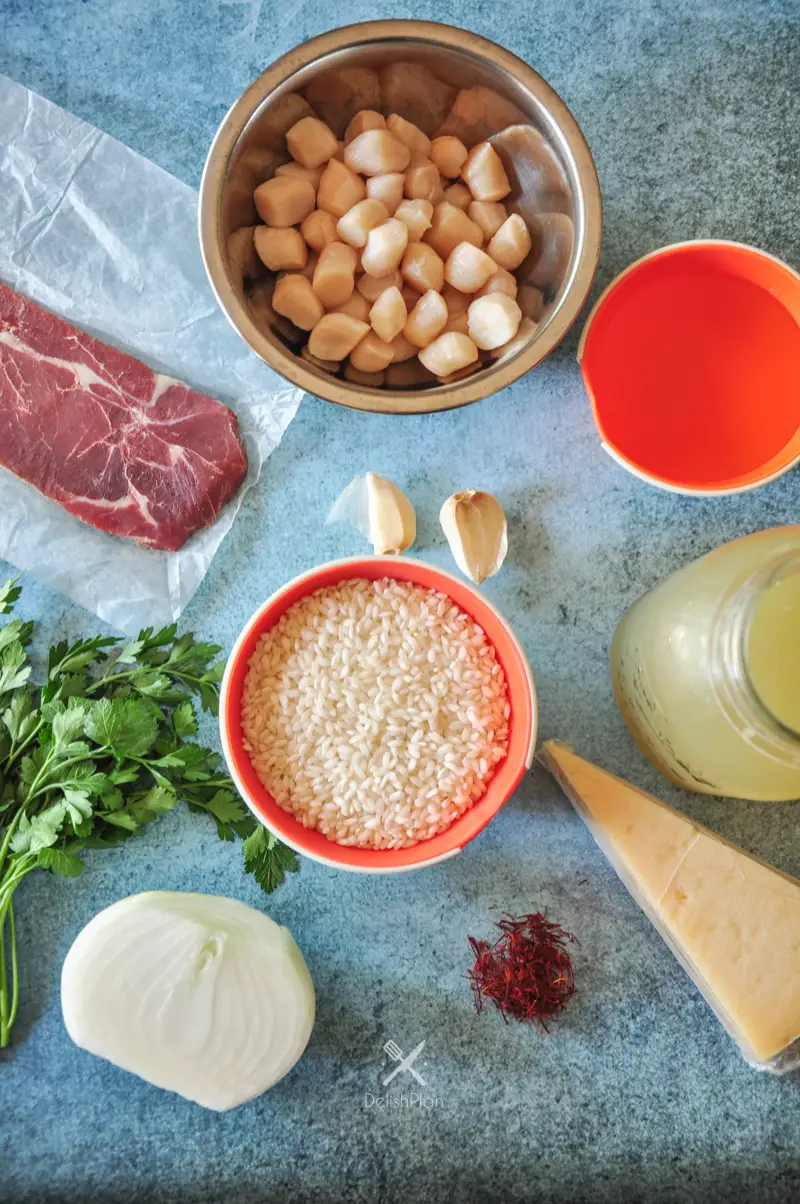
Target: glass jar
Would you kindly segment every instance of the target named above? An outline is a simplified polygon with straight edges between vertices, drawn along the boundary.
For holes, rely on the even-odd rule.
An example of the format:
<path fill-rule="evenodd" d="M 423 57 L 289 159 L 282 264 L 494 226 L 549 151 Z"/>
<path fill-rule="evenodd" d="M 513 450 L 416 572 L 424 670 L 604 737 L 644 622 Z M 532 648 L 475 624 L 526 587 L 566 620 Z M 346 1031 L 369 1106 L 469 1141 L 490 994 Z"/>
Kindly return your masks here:
<path fill-rule="evenodd" d="M 663 774 L 682 787 L 711 794 L 767 801 L 800 799 L 800 526 L 788 526 L 756 533 L 723 546 L 677 572 L 639 599 L 622 618 L 612 642 L 611 667 L 614 691 L 625 721 L 643 751 Z"/>

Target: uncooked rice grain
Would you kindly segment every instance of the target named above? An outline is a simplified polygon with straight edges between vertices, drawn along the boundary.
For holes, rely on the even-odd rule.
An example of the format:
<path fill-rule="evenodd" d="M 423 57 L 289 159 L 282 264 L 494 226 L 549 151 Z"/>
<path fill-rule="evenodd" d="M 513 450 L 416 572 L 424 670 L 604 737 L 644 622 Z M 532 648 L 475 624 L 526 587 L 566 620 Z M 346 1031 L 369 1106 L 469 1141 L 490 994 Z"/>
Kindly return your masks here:
<path fill-rule="evenodd" d="M 259 641 L 249 663 L 242 703 L 244 746 L 262 783 L 282 808 L 338 844 L 381 849 L 406 848 L 440 833 L 484 795 L 488 781 L 507 752 L 510 709 L 504 673 L 481 627 L 444 594 L 390 578 L 374 581 L 359 578 L 317 591 L 292 605 Z"/>

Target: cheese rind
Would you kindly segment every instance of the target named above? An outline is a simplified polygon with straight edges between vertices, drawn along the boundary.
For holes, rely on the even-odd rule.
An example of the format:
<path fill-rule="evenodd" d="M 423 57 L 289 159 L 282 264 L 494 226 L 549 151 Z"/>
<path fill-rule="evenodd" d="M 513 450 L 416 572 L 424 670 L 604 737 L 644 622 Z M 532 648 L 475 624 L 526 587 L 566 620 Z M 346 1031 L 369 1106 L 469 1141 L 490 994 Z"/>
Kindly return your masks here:
<path fill-rule="evenodd" d="M 800 1037 L 800 882 L 768 866 L 657 799 L 577 756 L 568 746 L 552 741 L 544 745 L 543 758 L 624 882 L 672 948 L 718 1016 L 752 1063 L 767 1066 Z M 790 1069 L 786 1063 L 771 1069 Z"/>

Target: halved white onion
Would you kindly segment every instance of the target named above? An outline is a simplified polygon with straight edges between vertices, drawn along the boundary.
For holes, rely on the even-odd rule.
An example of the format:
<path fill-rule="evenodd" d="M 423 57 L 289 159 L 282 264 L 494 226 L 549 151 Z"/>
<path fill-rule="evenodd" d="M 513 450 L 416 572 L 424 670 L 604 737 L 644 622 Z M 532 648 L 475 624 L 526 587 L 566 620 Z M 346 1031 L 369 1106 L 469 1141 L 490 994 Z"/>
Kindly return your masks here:
<path fill-rule="evenodd" d="M 124 898 L 96 915 L 76 938 L 64 962 L 61 984 L 62 1011 L 69 1036 L 79 1046 L 152 1083 L 213 1110 L 225 1111 L 260 1095 L 288 1073 L 304 1051 L 313 1027 L 315 1011 L 314 988 L 303 957 L 290 933 L 261 912 L 230 898 L 179 892 L 148 892 Z"/>

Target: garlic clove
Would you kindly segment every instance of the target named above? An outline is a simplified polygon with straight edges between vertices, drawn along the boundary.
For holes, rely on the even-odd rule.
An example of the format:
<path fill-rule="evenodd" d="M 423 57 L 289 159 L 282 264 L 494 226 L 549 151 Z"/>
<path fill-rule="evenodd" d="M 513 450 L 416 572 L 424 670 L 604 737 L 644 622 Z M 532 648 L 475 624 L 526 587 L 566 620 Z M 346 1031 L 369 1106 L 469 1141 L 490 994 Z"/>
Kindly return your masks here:
<path fill-rule="evenodd" d="M 410 547 L 416 537 L 416 518 L 414 509 L 409 499 L 391 480 L 369 472 L 366 477 L 369 503 L 369 513 L 370 541 L 376 554 L 403 552 Z"/>
<path fill-rule="evenodd" d="M 465 490 L 452 495 L 443 505 L 440 512 L 440 523 L 457 564 L 463 573 L 478 584 L 497 573 L 502 566 L 507 553 L 507 524 L 504 512 L 496 498 L 488 492 Z"/>
<path fill-rule="evenodd" d="M 416 537 L 416 516 L 411 502 L 392 480 L 372 472 L 354 478 L 336 500 L 327 518 L 328 523 L 345 522 L 354 527 L 369 540 L 376 554 L 392 554 L 405 551 L 410 547 Z"/>

